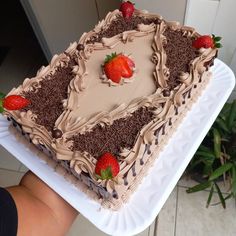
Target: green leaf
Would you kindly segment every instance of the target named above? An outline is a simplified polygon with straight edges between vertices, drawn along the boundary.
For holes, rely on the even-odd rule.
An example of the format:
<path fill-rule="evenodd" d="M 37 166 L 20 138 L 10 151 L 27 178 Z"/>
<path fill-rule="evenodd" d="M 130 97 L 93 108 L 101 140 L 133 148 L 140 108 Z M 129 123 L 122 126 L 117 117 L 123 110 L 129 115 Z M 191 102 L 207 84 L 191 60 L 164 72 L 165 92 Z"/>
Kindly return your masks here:
<path fill-rule="evenodd" d="M 106 63 L 107 63 L 117 56 L 117 53 L 115 53 L 117 52 L 113 53 L 110 55 L 106 55 L 105 62 Z"/>
<path fill-rule="evenodd" d="M 214 185 L 212 185 L 211 188 L 208 198 L 206 206 L 208 208 L 212 199 L 213 194 L 214 190 Z"/>
<path fill-rule="evenodd" d="M 213 153 L 209 152 L 201 151 L 197 151 L 195 154 L 195 155 L 204 157 L 212 159 L 215 159 L 215 155 Z"/>
<path fill-rule="evenodd" d="M 194 186 L 194 187 L 189 188 L 185 191 L 188 193 L 192 193 L 196 192 L 201 191 L 211 186 L 212 184 L 212 182 L 209 181 L 202 183 Z"/>
<path fill-rule="evenodd" d="M 203 168 L 203 175 L 207 177 L 210 176 L 213 171 L 213 169 L 212 164 L 214 163 L 209 163 L 211 164 L 205 164 L 205 166 Z"/>
<path fill-rule="evenodd" d="M 234 123 L 236 116 L 236 101 L 235 99 L 231 106 L 231 108 L 229 114 L 227 118 L 227 125 L 229 130 L 231 130 L 234 124 Z"/>
<path fill-rule="evenodd" d="M 215 36 L 217 37 L 214 37 L 214 41 L 217 42 L 218 42 L 223 38 L 219 36 Z"/>
<path fill-rule="evenodd" d="M 224 199 L 225 201 L 231 198 L 232 197 L 233 197 L 232 193 L 228 194 Z M 218 203 L 213 203 L 212 206 L 215 206 L 221 204 L 221 202 L 216 202 Z"/>
<path fill-rule="evenodd" d="M 5 94 L 1 92 L 0 93 L 0 99 L 1 99 L 5 97 Z"/>
<path fill-rule="evenodd" d="M 195 160 L 195 159 L 191 161 L 187 168 L 187 171 L 190 172 L 198 165 L 204 161 L 201 159 L 199 159 Z"/>
<path fill-rule="evenodd" d="M 218 117 L 215 122 L 216 122 L 216 123 L 219 127 L 220 128 L 225 131 L 228 132 L 230 132 L 225 122 L 222 118 Z"/>
<path fill-rule="evenodd" d="M 208 152 L 212 153 L 212 150 L 202 144 L 201 144 L 198 149 L 200 151 Z"/>
<path fill-rule="evenodd" d="M 3 103 L 1 99 L 0 100 L 0 113 L 3 113 L 4 112 Z"/>
<path fill-rule="evenodd" d="M 226 205 L 225 200 L 219 187 L 217 183 L 216 182 L 214 183 L 218 194 L 219 198 L 224 209 L 226 208 Z"/>
<path fill-rule="evenodd" d="M 214 155 L 214 153 L 211 149 L 207 147 L 202 144 L 201 147 L 200 145 L 197 151 L 197 152 L 202 153 L 200 152 L 212 154 Z"/>
<path fill-rule="evenodd" d="M 236 197 L 236 166 L 233 166 L 232 171 L 232 182 L 231 191 L 234 197 Z"/>
<path fill-rule="evenodd" d="M 112 179 L 113 177 L 111 168 L 110 165 L 107 169 L 103 170 L 101 170 L 100 174 L 101 172 L 101 179 L 103 180 Z"/>
<path fill-rule="evenodd" d="M 214 144 L 214 152 L 216 157 L 219 158 L 220 158 L 221 154 L 221 137 L 219 131 L 217 129 L 213 128 L 213 132 Z"/>
<path fill-rule="evenodd" d="M 221 43 L 215 43 L 215 47 L 218 48 L 222 48 L 223 47 Z"/>
<path fill-rule="evenodd" d="M 227 200 L 231 198 L 232 196 L 233 198 L 233 194 L 231 193 L 229 194 L 223 199 Z"/>
<path fill-rule="evenodd" d="M 227 163 L 223 165 L 218 168 L 213 172 L 209 178 L 209 181 L 215 180 L 216 179 L 222 175 L 226 172 L 230 170 L 233 166 L 233 164 L 231 163 Z"/>
<path fill-rule="evenodd" d="M 227 115 L 229 112 L 231 108 L 232 104 L 230 103 L 226 103 L 223 108 L 221 112 L 220 113 L 220 117 L 223 118 L 224 118 L 224 115 Z"/>

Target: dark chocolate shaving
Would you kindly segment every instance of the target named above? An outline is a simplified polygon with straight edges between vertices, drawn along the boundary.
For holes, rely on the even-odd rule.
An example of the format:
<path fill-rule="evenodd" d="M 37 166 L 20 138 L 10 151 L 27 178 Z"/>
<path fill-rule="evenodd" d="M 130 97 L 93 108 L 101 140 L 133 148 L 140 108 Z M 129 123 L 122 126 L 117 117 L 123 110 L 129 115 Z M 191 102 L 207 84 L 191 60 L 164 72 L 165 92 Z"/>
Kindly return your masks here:
<path fill-rule="evenodd" d="M 178 76 L 180 72 L 189 72 L 190 70 L 189 66 L 190 62 L 198 56 L 197 50 L 193 47 L 192 46 L 192 39 L 188 37 L 183 36 L 183 33 L 180 31 L 175 31 L 168 28 L 167 29 L 164 33 L 167 39 L 167 43 L 168 44 L 164 45 L 164 49 L 167 55 L 167 61 L 166 66 L 169 68 L 170 72 L 170 76 L 167 82 L 168 84 L 168 88 L 171 90 L 175 88 L 176 86 L 180 84 L 180 81 L 178 80 Z"/>
<path fill-rule="evenodd" d="M 97 42 L 101 42 L 102 38 L 110 38 L 124 32 L 125 31 L 136 30 L 138 25 L 141 24 L 149 25 L 150 23 L 158 24 L 162 21 L 158 18 L 148 18 L 137 16 L 133 16 L 129 19 L 127 20 L 122 16 L 118 16 L 117 19 L 113 20 L 110 25 L 106 28 L 102 30 L 95 36 L 91 37 L 87 42 L 89 44 Z"/>
<path fill-rule="evenodd" d="M 31 110 L 37 117 L 35 121 L 36 123 L 45 127 L 48 131 L 52 132 L 56 121 L 63 112 L 63 108 L 62 101 L 67 98 L 67 94 L 68 86 L 70 82 L 74 77 L 72 73 L 72 69 L 75 64 L 75 60 L 71 59 L 67 67 L 63 68 L 62 67 L 58 67 L 53 75 L 51 74 L 47 75 L 39 84 L 41 86 L 36 92 L 34 91 L 24 92 L 22 95 L 31 101 L 31 104 L 22 110 L 26 111 Z"/>
<path fill-rule="evenodd" d="M 99 158 L 105 152 L 109 152 L 118 157 L 122 147 L 130 149 L 134 146 L 137 136 L 143 127 L 150 122 L 153 118 L 153 113 L 149 109 L 145 108 L 141 108 L 136 111 L 129 117 L 119 119 L 114 121 L 113 125 L 106 125 L 103 127 L 98 124 L 94 128 L 91 132 L 88 132 L 84 134 L 78 134 L 71 137 L 68 141 L 73 140 L 73 145 L 71 148 L 72 151 L 78 151 L 82 152 L 86 151 L 96 158 Z"/>

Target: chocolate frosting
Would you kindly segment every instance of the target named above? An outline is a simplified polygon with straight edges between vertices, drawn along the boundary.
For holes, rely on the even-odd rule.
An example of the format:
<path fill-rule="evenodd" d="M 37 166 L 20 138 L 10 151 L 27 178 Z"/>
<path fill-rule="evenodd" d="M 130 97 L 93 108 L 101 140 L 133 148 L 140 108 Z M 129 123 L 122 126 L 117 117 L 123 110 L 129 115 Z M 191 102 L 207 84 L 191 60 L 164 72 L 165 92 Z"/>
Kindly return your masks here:
<path fill-rule="evenodd" d="M 119 15 L 117 15 L 119 16 L 108 25 L 105 25 L 105 26 L 100 32 L 95 35 L 97 36 L 92 36 L 87 42 L 88 44 L 92 43 L 93 44 L 97 42 L 101 42 L 103 38 L 111 38 L 117 35 L 126 31 L 136 30 L 138 29 L 138 25 L 142 24 L 149 25 L 153 23 L 155 24 L 159 24 L 161 21 L 158 17 L 148 18 L 138 16 L 134 15 L 129 19 L 127 21 L 123 16 Z"/>
<path fill-rule="evenodd" d="M 61 114 L 62 114 L 64 109 L 62 101 L 67 99 L 68 93 L 67 95 L 68 86 L 70 82 L 74 77 L 72 73 L 72 69 L 75 64 L 71 59 L 67 67 L 59 67 L 55 70 L 54 74 L 48 74 L 43 80 L 39 82 L 39 88 L 35 91 L 36 90 L 31 91 L 23 92 L 23 96 L 31 101 L 30 105 L 21 110 L 26 111 L 30 110 L 32 112 L 36 115 L 35 122 L 40 125 L 45 127 L 48 131 L 52 132 L 56 121 Z"/>
<path fill-rule="evenodd" d="M 183 37 L 183 35 L 182 31 L 178 30 L 173 30 L 169 28 L 164 32 L 164 36 L 166 37 L 167 41 L 164 47 L 165 53 L 166 51 L 167 59 L 166 65 L 169 69 L 170 75 L 168 79 L 168 87 L 171 91 L 173 89 L 181 83 L 182 82 L 178 80 L 178 77 L 180 72 L 184 72 L 185 73 L 190 71 L 189 65 L 191 61 L 195 59 L 198 55 L 198 54 L 197 50 L 193 47 L 192 46 L 192 39 L 189 37 Z"/>
<path fill-rule="evenodd" d="M 109 152 L 118 157 L 121 151 L 121 150 L 126 148 L 131 150 L 134 145 L 138 135 L 143 126 L 149 123 L 153 118 L 153 113 L 149 109 L 145 108 L 140 108 L 128 117 L 119 119 L 114 121 L 112 125 L 108 125 L 102 126 L 98 124 L 89 132 L 82 134 L 73 135 L 68 141 L 73 141 L 73 145 L 71 146 L 71 150 L 74 151 L 87 152 L 95 158 L 99 158 L 105 152 Z"/>

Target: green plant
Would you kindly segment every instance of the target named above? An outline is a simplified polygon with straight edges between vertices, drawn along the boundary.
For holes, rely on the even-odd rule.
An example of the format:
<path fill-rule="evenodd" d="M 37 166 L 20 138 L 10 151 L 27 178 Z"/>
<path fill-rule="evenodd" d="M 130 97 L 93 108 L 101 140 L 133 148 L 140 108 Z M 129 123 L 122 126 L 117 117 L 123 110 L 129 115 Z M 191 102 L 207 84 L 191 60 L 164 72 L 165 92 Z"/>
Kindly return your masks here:
<path fill-rule="evenodd" d="M 226 205 L 226 200 L 232 197 L 236 198 L 236 100 L 231 103 L 226 103 L 206 136 L 201 144 L 198 149 L 186 170 L 187 174 L 188 174 L 193 178 L 198 180 L 199 184 L 193 187 L 187 189 L 187 193 L 192 193 L 203 190 L 209 188 L 210 190 L 206 206 L 208 207 L 211 203 L 213 193 L 215 190 L 218 194 L 220 202 L 225 209 Z M 228 182 L 229 186 L 229 192 L 226 197 L 222 194 L 222 190 L 219 186 L 219 181 Z"/>

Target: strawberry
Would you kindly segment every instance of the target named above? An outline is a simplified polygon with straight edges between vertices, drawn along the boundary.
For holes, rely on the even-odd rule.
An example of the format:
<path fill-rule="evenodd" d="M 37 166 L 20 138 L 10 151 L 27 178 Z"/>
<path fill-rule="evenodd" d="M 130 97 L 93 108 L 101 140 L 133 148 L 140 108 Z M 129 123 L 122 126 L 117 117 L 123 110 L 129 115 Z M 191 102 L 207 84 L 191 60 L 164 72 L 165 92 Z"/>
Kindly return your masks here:
<path fill-rule="evenodd" d="M 132 77 L 134 68 L 135 66 L 134 62 L 128 57 L 122 54 L 120 54 L 112 53 L 112 56 L 108 55 L 106 59 L 105 58 L 104 71 L 105 73 L 108 78 L 109 79 L 116 83 L 119 83 L 122 77 L 124 78 L 128 78 Z"/>
<path fill-rule="evenodd" d="M 4 108 L 8 110 L 19 110 L 25 107 L 30 104 L 30 101 L 27 99 L 19 95 L 10 95 L 6 97 L 1 99 L 0 102 L 1 111 L 3 111 L 3 107 Z"/>
<path fill-rule="evenodd" d="M 132 60 L 128 57 L 122 54 L 120 54 L 120 57 L 123 57 L 127 62 L 129 66 L 133 71 L 135 67 L 135 63 L 132 61 L 134 60 Z"/>
<path fill-rule="evenodd" d="M 118 175 L 119 171 L 120 171 L 120 167 L 118 162 L 116 158 L 110 153 L 105 153 L 99 158 L 96 164 L 95 171 L 97 177 L 103 180 L 111 179 Z"/>
<path fill-rule="evenodd" d="M 219 48 L 223 46 L 218 42 L 221 40 L 221 37 L 216 37 L 215 35 L 209 36 L 211 35 L 204 35 L 199 37 L 193 41 L 192 46 L 196 48 L 196 49 L 205 48 Z"/>
<path fill-rule="evenodd" d="M 119 9 L 122 13 L 123 17 L 126 19 L 130 19 L 132 17 L 134 10 L 134 4 L 132 2 L 128 1 L 126 2 L 122 2 L 120 6 L 120 9 Z"/>

